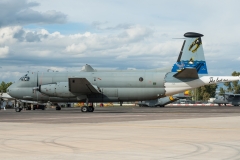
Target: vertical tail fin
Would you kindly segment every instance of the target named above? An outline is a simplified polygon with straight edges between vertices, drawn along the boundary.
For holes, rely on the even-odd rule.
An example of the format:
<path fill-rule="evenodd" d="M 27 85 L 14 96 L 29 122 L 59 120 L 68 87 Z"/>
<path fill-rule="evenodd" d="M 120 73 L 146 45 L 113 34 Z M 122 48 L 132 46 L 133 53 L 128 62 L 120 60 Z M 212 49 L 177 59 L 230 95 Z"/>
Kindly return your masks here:
<path fill-rule="evenodd" d="M 176 63 L 173 65 L 172 72 L 176 72 L 176 74 L 174 76 L 177 78 L 198 78 L 198 75 L 206 75 L 208 74 L 207 67 L 204 55 L 204 53 L 202 45 L 202 41 L 201 37 L 204 35 L 197 33 L 192 32 L 188 32 L 183 35 L 187 38 L 183 41 L 183 45 Z"/>

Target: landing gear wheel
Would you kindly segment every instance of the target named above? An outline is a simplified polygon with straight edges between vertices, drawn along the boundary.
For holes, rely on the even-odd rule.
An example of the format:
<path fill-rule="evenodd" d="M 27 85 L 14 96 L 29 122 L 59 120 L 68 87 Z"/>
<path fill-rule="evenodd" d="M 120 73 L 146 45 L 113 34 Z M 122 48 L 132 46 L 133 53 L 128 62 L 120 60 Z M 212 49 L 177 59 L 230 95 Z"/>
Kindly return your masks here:
<path fill-rule="evenodd" d="M 44 107 L 43 105 L 42 110 L 45 110 L 45 106 Z"/>
<path fill-rule="evenodd" d="M 22 108 L 16 107 L 18 108 L 15 108 L 16 113 L 17 112 L 21 112 Z"/>
<path fill-rule="evenodd" d="M 60 106 L 56 106 L 56 110 L 61 110 L 61 107 Z"/>
<path fill-rule="evenodd" d="M 89 110 L 87 106 L 83 106 L 81 109 L 82 112 L 88 112 Z"/>
<path fill-rule="evenodd" d="M 160 105 L 160 107 L 165 107 L 165 105 Z"/>
<path fill-rule="evenodd" d="M 88 108 L 88 112 L 93 112 L 94 111 L 94 107 L 93 106 L 89 106 Z"/>

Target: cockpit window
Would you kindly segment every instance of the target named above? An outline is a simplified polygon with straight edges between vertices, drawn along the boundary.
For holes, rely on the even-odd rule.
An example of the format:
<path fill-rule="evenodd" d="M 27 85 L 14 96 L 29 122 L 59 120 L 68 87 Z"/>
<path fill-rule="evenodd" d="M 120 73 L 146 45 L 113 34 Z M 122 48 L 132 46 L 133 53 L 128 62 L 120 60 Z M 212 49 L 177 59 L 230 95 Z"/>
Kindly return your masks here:
<path fill-rule="evenodd" d="M 26 73 L 26 75 L 20 78 L 19 80 L 22 81 L 29 81 L 30 79 L 30 78 Z"/>

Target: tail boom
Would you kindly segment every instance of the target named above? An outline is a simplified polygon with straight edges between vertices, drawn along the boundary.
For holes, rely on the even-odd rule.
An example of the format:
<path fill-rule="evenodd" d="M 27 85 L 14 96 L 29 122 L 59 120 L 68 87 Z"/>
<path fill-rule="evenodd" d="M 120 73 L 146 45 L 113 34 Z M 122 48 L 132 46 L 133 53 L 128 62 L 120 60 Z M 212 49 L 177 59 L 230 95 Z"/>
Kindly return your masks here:
<path fill-rule="evenodd" d="M 188 90 L 200 87 L 201 86 L 215 84 L 223 82 L 226 82 L 239 81 L 240 79 L 238 76 L 203 76 L 198 79 L 191 80 L 187 81 L 183 81 L 173 82 L 167 81 L 165 84 L 165 90 L 166 96 L 168 96 Z"/>

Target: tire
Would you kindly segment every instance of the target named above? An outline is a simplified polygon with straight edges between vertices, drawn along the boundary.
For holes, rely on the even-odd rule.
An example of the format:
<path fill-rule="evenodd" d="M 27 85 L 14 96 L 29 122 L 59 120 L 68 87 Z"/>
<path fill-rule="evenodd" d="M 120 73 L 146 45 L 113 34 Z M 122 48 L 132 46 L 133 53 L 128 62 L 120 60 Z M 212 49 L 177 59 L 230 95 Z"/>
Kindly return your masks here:
<path fill-rule="evenodd" d="M 81 109 L 82 112 L 88 112 L 89 110 L 87 106 L 83 106 Z"/>
<path fill-rule="evenodd" d="M 56 110 L 61 110 L 61 107 L 60 106 L 56 106 Z"/>
<path fill-rule="evenodd" d="M 42 110 L 45 110 L 45 106 L 44 107 L 43 105 Z"/>
<path fill-rule="evenodd" d="M 88 112 L 93 112 L 94 111 L 94 107 L 93 106 L 89 106 L 88 108 Z"/>
<path fill-rule="evenodd" d="M 15 109 L 16 112 L 21 112 L 21 108 L 18 107 L 16 108 Z"/>

